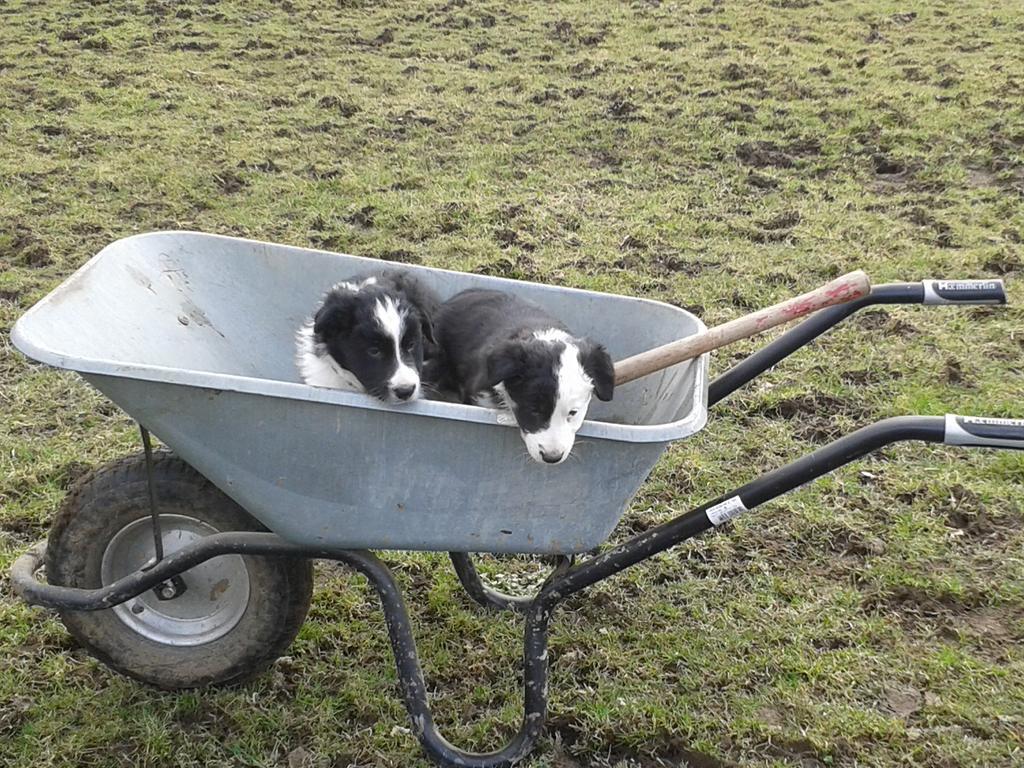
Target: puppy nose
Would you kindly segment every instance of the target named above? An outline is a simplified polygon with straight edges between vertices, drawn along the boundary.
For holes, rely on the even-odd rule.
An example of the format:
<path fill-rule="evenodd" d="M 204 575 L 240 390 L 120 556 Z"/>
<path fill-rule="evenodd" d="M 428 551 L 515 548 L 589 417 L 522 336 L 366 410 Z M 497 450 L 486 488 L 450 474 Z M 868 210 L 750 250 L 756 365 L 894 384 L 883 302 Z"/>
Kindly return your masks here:
<path fill-rule="evenodd" d="M 401 400 L 408 400 L 414 394 L 416 387 L 413 385 L 394 387 L 393 392 L 396 397 Z"/>
<path fill-rule="evenodd" d="M 540 452 L 544 462 L 551 464 L 557 463 L 563 458 L 563 453 L 559 452 L 549 452 L 542 449 Z"/>

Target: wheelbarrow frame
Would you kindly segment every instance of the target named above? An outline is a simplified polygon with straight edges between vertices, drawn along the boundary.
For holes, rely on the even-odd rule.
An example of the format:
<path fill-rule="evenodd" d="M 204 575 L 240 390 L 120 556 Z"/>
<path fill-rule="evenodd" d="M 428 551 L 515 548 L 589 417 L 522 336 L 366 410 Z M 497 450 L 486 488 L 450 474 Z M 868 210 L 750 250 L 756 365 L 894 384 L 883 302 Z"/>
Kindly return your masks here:
<path fill-rule="evenodd" d="M 553 613 L 561 602 L 592 585 L 708 530 L 720 528 L 737 516 L 894 442 L 915 441 L 963 446 L 1024 449 L 1024 420 L 949 416 L 892 417 L 863 428 L 607 550 L 577 563 L 563 556 L 538 592 L 530 597 L 505 595 L 483 584 L 468 552 L 449 553 L 461 584 L 476 602 L 490 608 L 524 613 L 523 719 L 518 731 L 505 746 L 491 753 L 472 753 L 457 748 L 444 739 L 435 727 L 410 621 L 399 587 L 386 563 L 370 551 L 312 547 L 287 541 L 274 533 L 228 532 L 207 536 L 99 589 L 80 589 L 43 584 L 35 577 L 46 553 L 42 541 L 16 560 L 10 572 L 15 591 L 29 603 L 53 609 L 90 611 L 110 608 L 152 589 L 173 588 L 174 579 L 197 564 L 224 554 L 287 556 L 336 560 L 367 577 L 381 601 L 403 696 L 414 733 L 428 756 L 438 764 L 484 768 L 512 765 L 527 756 L 544 729 L 548 699 L 548 632 Z M 709 386 L 709 402 L 713 405 L 861 308 L 877 304 L 1005 304 L 1002 281 L 928 281 L 877 286 L 868 297 L 817 313 L 714 380 Z M 155 531 L 159 524 L 158 499 L 151 499 Z M 150 461 L 149 435 L 143 426 L 143 443 Z"/>

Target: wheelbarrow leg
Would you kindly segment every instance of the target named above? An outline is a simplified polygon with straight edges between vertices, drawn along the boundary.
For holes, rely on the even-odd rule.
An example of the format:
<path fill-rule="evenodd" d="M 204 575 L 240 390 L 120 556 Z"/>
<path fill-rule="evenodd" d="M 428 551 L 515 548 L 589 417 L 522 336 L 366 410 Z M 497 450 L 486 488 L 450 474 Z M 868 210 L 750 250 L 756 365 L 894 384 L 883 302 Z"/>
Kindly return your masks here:
<path fill-rule="evenodd" d="M 483 607 L 501 610 L 513 610 L 525 614 L 535 597 L 508 595 L 489 587 L 482 581 L 469 553 L 451 552 L 449 554 L 455 571 L 462 585 L 471 598 Z M 553 579 L 572 565 L 572 559 L 566 556 L 558 556 L 558 561 L 548 580 Z"/>
<path fill-rule="evenodd" d="M 408 613 L 399 589 L 386 565 L 370 552 L 347 552 L 335 556 L 361 573 L 370 581 L 380 598 L 395 659 L 404 702 L 409 713 L 413 732 L 430 758 L 441 765 L 471 768 L 506 768 L 524 758 L 532 749 L 544 726 L 548 695 L 548 658 L 547 647 L 548 629 L 552 610 L 562 597 L 544 590 L 522 610 L 525 614 L 524 645 L 524 713 L 520 729 L 502 749 L 488 753 L 471 753 L 455 747 L 439 734 L 434 724 Z"/>

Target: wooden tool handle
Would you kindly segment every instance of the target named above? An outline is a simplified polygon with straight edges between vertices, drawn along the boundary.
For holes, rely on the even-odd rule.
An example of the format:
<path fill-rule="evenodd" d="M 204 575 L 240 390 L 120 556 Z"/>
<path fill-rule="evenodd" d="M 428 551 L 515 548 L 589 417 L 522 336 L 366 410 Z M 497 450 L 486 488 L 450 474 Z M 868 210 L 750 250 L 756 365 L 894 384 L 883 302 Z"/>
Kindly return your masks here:
<path fill-rule="evenodd" d="M 695 357 L 738 340 L 756 335 L 778 325 L 804 316 L 823 308 L 848 302 L 867 295 L 871 289 L 869 279 L 863 271 L 858 270 L 842 276 L 812 291 L 691 336 L 677 340 L 622 360 L 615 364 L 615 384 L 620 385 Z"/>

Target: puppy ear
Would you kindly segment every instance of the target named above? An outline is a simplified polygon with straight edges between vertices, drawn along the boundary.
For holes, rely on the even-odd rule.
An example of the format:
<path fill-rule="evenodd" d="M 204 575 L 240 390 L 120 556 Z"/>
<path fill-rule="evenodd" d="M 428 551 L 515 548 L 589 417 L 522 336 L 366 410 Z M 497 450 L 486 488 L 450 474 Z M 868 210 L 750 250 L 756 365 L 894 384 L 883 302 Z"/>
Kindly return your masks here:
<path fill-rule="evenodd" d="M 419 313 L 422 334 L 425 339 L 432 344 L 436 344 L 436 338 L 434 334 L 433 324 L 425 312 L 420 311 Z"/>
<path fill-rule="evenodd" d="M 351 297 L 334 293 L 330 293 L 314 317 L 314 332 L 321 340 L 347 333 L 351 328 L 354 321 L 354 307 Z"/>
<path fill-rule="evenodd" d="M 513 378 L 521 373 L 525 362 L 525 351 L 522 345 L 513 341 L 509 341 L 497 346 L 488 353 L 486 360 L 487 368 L 485 386 L 493 387 L 502 382 Z"/>
<path fill-rule="evenodd" d="M 595 394 L 601 401 L 610 401 L 613 396 L 615 379 L 614 366 L 610 357 L 604 346 L 584 338 L 578 342 L 580 361 L 585 373 L 593 380 Z"/>

